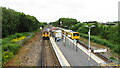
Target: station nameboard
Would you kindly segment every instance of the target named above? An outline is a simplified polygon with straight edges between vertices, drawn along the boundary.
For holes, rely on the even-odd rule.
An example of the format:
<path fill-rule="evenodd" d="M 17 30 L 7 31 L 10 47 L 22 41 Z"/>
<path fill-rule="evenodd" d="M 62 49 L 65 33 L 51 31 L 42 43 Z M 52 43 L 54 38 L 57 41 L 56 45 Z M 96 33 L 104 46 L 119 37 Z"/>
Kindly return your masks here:
<path fill-rule="evenodd" d="M 100 49 L 92 51 L 95 53 L 100 52 L 107 52 L 107 49 Z"/>

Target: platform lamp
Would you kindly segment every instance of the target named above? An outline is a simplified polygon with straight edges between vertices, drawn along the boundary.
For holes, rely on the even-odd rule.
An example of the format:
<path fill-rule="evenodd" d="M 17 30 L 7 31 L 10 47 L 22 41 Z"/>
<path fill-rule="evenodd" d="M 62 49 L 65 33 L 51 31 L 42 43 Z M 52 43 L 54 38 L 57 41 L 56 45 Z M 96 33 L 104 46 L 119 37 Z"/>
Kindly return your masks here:
<path fill-rule="evenodd" d="M 95 25 L 90 26 L 86 25 L 84 26 L 88 28 L 89 28 L 88 35 L 89 36 L 88 41 L 88 51 L 90 54 L 88 60 L 90 61 L 91 56 L 91 52 L 90 47 L 91 49 L 90 42 L 90 32 L 92 27 L 95 27 Z"/>
<path fill-rule="evenodd" d="M 60 25 L 62 28 L 62 22 L 60 20 Z"/>

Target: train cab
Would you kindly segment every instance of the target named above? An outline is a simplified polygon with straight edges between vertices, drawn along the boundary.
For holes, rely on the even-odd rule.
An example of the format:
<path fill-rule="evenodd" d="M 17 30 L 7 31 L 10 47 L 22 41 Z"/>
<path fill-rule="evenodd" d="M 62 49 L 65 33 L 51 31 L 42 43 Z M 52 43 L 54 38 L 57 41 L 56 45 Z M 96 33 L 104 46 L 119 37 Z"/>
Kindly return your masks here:
<path fill-rule="evenodd" d="M 80 38 L 80 33 L 78 32 L 71 31 L 70 33 L 69 31 L 69 36 L 71 39 L 75 39 L 79 40 Z"/>
<path fill-rule="evenodd" d="M 49 39 L 50 33 L 48 29 L 47 30 L 43 30 L 42 35 L 43 39 Z"/>

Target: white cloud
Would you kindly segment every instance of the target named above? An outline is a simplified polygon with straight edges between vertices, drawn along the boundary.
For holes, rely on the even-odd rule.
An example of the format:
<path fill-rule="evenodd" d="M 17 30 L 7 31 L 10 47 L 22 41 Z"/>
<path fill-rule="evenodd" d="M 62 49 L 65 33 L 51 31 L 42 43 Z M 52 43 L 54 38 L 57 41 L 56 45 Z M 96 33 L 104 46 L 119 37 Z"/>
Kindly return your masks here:
<path fill-rule="evenodd" d="M 103 22 L 110 21 L 116 21 L 118 18 L 118 1 L 120 0 L 2 0 L 0 3 L 1 6 L 8 7 L 15 10 L 20 12 L 24 12 L 26 14 L 32 15 L 36 17 L 39 21 L 44 21 L 49 22 L 58 20 L 61 17 L 68 17 L 75 18 L 80 21 L 89 21 L 94 20 Z"/>

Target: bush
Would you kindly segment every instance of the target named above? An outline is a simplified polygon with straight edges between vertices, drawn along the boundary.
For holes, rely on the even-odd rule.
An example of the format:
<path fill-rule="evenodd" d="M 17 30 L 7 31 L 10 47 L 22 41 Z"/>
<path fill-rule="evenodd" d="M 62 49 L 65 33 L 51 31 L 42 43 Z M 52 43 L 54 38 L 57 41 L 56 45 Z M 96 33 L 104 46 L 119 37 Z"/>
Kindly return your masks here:
<path fill-rule="evenodd" d="M 7 60 L 12 58 L 13 56 L 13 52 L 8 51 L 4 51 L 2 54 L 2 60 L 3 62 L 7 61 Z"/>
<path fill-rule="evenodd" d="M 101 45 L 106 45 L 108 47 L 112 47 L 114 45 L 112 44 L 108 41 L 104 39 L 100 39 L 99 37 L 94 36 L 90 36 L 91 41 L 95 42 L 96 43 L 103 44 Z M 84 34 L 80 34 L 81 37 L 88 38 L 88 35 Z"/>
<path fill-rule="evenodd" d="M 11 37 L 13 39 L 14 37 L 14 39 L 18 38 L 22 36 L 29 36 L 31 34 L 29 34 L 25 32 L 26 33 L 17 33 L 13 35 L 8 36 Z"/>
<path fill-rule="evenodd" d="M 29 35 L 26 31 L 25 33 L 17 33 L 13 35 L 11 35 L 3 39 L 2 38 L 2 43 L 3 45 L 10 42 L 12 39 L 20 38 L 21 36 L 25 36 L 26 37 L 30 35 L 30 33 Z"/>
<path fill-rule="evenodd" d="M 3 45 L 7 43 L 9 43 L 9 42 L 12 38 L 11 37 L 7 37 L 7 38 L 2 39 L 2 43 Z"/>
<path fill-rule="evenodd" d="M 38 29 L 34 31 L 32 32 L 35 33 L 36 33 L 40 31 L 42 29 Z"/>
<path fill-rule="evenodd" d="M 113 50 L 115 51 L 113 52 L 117 52 L 115 53 L 120 54 L 120 46 L 118 45 L 116 45 Z"/>
<path fill-rule="evenodd" d="M 20 45 L 13 43 L 8 43 L 4 45 L 2 45 L 3 52 L 4 51 L 10 51 L 14 53 L 12 54 L 16 54 L 17 51 L 20 47 Z"/>
<path fill-rule="evenodd" d="M 2 50 L 1 48 L 2 52 L 2 55 L 3 53 L 2 58 L 3 64 L 5 62 L 14 56 L 17 52 L 20 47 L 20 45 L 16 43 L 15 42 L 15 41 L 19 41 L 24 39 L 25 38 L 30 35 L 30 34 L 26 32 L 24 33 L 17 33 L 13 35 L 11 35 L 3 39 L 1 39 L 0 38 L 0 42 L 2 40 Z"/>
<path fill-rule="evenodd" d="M 32 34 L 32 37 L 35 37 L 35 34 Z"/>
<path fill-rule="evenodd" d="M 26 38 L 25 36 L 21 36 L 23 37 L 16 38 L 11 40 L 10 42 L 17 42 Z"/>
<path fill-rule="evenodd" d="M 2 46 L 2 59 L 3 63 L 12 58 L 17 52 L 20 47 L 20 45 L 13 43 L 8 43 L 3 45 Z"/>
<path fill-rule="evenodd" d="M 111 42 L 104 39 L 99 39 L 101 38 L 94 36 L 92 36 L 90 37 L 91 41 L 92 41 L 99 44 L 104 45 L 108 47 L 118 54 L 120 54 L 120 48 L 119 50 L 120 47 L 117 45 L 113 45 L 115 44 L 109 43 Z M 81 37 L 86 38 L 88 39 L 88 35 L 84 34 L 80 34 Z"/>
<path fill-rule="evenodd" d="M 117 59 L 116 58 L 111 56 L 110 58 L 109 56 L 109 59 L 114 60 L 116 61 Z"/>
<path fill-rule="evenodd" d="M 0 39 L 0 44 L 2 44 L 2 39 Z"/>

